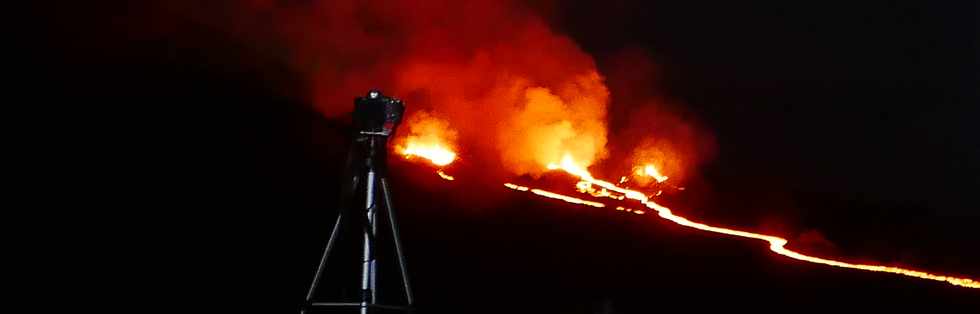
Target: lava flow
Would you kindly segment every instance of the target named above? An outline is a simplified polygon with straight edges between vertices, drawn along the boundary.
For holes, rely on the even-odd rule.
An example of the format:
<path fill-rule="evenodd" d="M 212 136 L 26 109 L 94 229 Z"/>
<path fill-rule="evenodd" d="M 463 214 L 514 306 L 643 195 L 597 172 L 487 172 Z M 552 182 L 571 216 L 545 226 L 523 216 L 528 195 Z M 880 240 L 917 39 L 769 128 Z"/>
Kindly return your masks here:
<path fill-rule="evenodd" d="M 971 288 L 980 288 L 980 282 L 971 279 L 933 274 L 921 271 L 889 266 L 850 263 L 806 255 L 786 248 L 787 240 L 781 237 L 707 225 L 673 214 L 669 208 L 659 205 L 642 192 L 622 187 L 613 183 L 595 178 L 585 167 L 579 166 L 570 155 L 565 155 L 560 163 L 547 165 L 547 170 L 561 170 L 580 179 L 576 186 L 578 191 L 596 197 L 606 197 L 618 200 L 628 199 L 636 201 L 657 212 L 659 216 L 680 225 L 706 231 L 765 241 L 769 243 L 770 250 L 778 254 L 802 261 L 839 267 L 897 274 L 925 279 L 947 282 L 953 285 Z M 440 135 L 445 129 L 445 124 L 425 129 L 425 134 L 412 134 L 400 145 L 396 146 L 397 150 L 406 159 L 421 157 L 440 167 L 447 166 L 455 160 L 457 155 Z M 602 208 L 607 206 L 603 203 L 585 200 L 539 189 L 508 183 L 504 183 L 505 187 L 518 191 L 529 192 L 544 197 L 561 200 L 570 203 Z M 663 175 L 652 165 L 646 165 L 638 168 L 638 175 L 644 175 L 655 178 L 660 184 L 668 178 Z M 436 173 L 445 180 L 455 180 L 455 178 L 444 173 L 442 169 L 438 169 Z M 634 210 L 616 206 L 616 209 L 644 215 L 643 210 Z M 627 181 L 624 176 L 619 183 Z"/>
<path fill-rule="evenodd" d="M 674 215 L 669 208 L 660 205 L 654 202 L 641 192 L 620 187 L 612 183 L 594 178 L 589 171 L 576 165 L 570 156 L 565 156 L 559 164 L 552 164 L 547 167 L 552 170 L 561 170 L 577 177 L 582 180 L 611 191 L 621 193 L 627 198 L 638 201 L 651 209 L 657 211 L 659 216 L 677 224 L 702 230 L 747 238 L 762 240 L 769 243 L 770 250 L 778 254 L 799 260 L 838 267 L 899 274 L 907 276 L 946 282 L 958 286 L 973 288 L 980 288 L 980 282 L 967 278 L 960 278 L 949 276 L 931 274 L 926 272 L 896 267 L 862 264 L 856 264 L 805 255 L 785 248 L 788 241 L 780 237 L 712 226 L 692 221 L 680 216 Z"/>
<path fill-rule="evenodd" d="M 439 169 L 441 170 L 437 170 L 437 174 L 442 178 L 449 181 L 454 181 L 455 179 L 453 176 L 446 174 L 443 170 Z"/>
<path fill-rule="evenodd" d="M 601 208 L 607 206 L 602 203 L 584 200 L 577 198 L 564 195 L 539 189 L 534 189 L 510 183 L 506 183 L 503 185 L 514 190 L 523 191 L 529 191 L 533 193 L 544 197 L 562 200 L 571 203 L 584 205 Z"/>
<path fill-rule="evenodd" d="M 409 140 L 404 148 L 399 147 L 398 152 L 407 159 L 421 158 L 426 160 L 436 166 L 446 166 L 452 163 L 456 158 L 456 153 L 446 148 L 440 144 L 434 144 L 428 145 L 420 144 L 415 141 Z M 440 178 L 449 181 L 455 181 L 454 177 L 445 173 L 442 169 L 438 169 L 436 172 Z"/>

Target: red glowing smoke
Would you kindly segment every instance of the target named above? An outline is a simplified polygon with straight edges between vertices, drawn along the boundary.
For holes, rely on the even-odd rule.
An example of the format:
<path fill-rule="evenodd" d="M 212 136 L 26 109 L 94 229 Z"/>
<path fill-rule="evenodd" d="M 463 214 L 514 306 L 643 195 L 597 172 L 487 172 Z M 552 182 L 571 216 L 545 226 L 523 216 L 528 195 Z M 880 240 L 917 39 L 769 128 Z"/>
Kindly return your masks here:
<path fill-rule="evenodd" d="M 243 3 L 171 4 L 167 7 L 199 23 L 223 30 L 254 53 L 281 63 L 303 78 L 301 98 L 329 118 L 341 117 L 350 111 L 352 98 L 374 87 L 406 100 L 409 119 L 421 110 L 445 120 L 458 136 L 461 157 L 488 163 L 488 168 L 505 169 L 511 174 L 538 174 L 568 153 L 584 167 L 610 157 L 617 157 L 615 164 L 629 164 L 648 157 L 665 158 L 656 166 L 678 181 L 701 154 L 686 141 L 702 141 L 680 121 L 649 93 L 654 83 L 652 62 L 644 56 L 626 54 L 613 58 L 609 79 L 599 72 L 595 60 L 566 36 L 555 32 L 534 10 L 514 1 L 334 1 L 300 2 L 256 0 Z M 616 142 L 625 147 L 641 147 L 645 150 L 610 156 L 610 129 L 624 131 Z M 615 106 L 618 117 L 610 120 L 606 113 Z"/>
<path fill-rule="evenodd" d="M 409 118 L 421 108 L 449 121 L 469 155 L 500 163 L 514 174 L 536 174 L 568 152 L 586 165 L 605 158 L 607 137 L 606 115 L 609 93 L 593 59 L 568 38 L 554 32 L 533 11 L 514 2 L 480 0 L 476 1 L 367 1 L 356 2 L 336 1 L 284 5 L 275 1 L 251 1 L 246 7 L 226 7 L 231 25 L 226 26 L 244 40 L 250 39 L 286 58 L 290 67 L 306 76 L 311 102 L 327 117 L 336 117 L 350 111 L 352 97 L 375 87 L 407 101 Z"/>

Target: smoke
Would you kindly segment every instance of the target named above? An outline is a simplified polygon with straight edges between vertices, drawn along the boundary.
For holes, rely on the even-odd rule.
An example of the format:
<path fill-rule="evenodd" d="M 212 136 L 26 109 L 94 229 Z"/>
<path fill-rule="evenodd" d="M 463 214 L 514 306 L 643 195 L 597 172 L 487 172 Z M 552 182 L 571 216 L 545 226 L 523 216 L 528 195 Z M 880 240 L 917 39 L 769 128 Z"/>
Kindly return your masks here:
<path fill-rule="evenodd" d="M 593 59 L 568 38 L 554 32 L 530 9 L 509 1 L 478 0 L 474 1 L 346 1 L 298 2 L 252 1 L 237 10 L 232 27 L 239 36 L 273 46 L 287 57 L 290 66 L 308 77 L 311 102 L 327 117 L 338 117 L 350 110 L 353 97 L 375 87 L 405 100 L 407 107 L 407 127 L 412 129 L 412 116 L 428 111 L 448 121 L 450 127 L 458 131 L 461 153 L 490 162 L 497 162 L 514 174 L 536 174 L 566 154 L 573 156 L 578 163 L 587 166 L 606 157 L 606 109 L 609 93 Z"/>
<path fill-rule="evenodd" d="M 537 174 L 548 164 L 558 163 L 564 155 L 569 155 L 580 165 L 587 166 L 606 156 L 605 146 L 606 142 L 605 108 L 608 94 L 598 74 L 593 73 L 576 78 L 560 89 L 557 95 L 547 88 L 537 87 L 525 89 L 526 104 L 504 122 L 498 132 L 498 148 L 507 168 L 518 174 Z"/>
<path fill-rule="evenodd" d="M 701 124 L 695 114 L 687 111 L 680 101 L 671 100 L 662 90 L 661 71 L 644 49 L 625 48 L 605 59 L 605 70 L 610 74 L 609 86 L 614 97 L 614 106 L 610 108 L 612 121 L 616 158 L 623 161 L 615 164 L 622 168 L 613 169 L 617 173 L 634 173 L 645 165 L 652 165 L 670 180 L 671 184 L 681 184 L 697 176 L 695 172 L 703 163 L 714 158 L 716 151 L 715 138 Z M 650 176 L 634 176 L 632 183 L 642 186 L 655 182 Z"/>
<path fill-rule="evenodd" d="M 673 179 L 693 164 L 689 157 L 700 158 L 700 135 L 662 106 L 661 101 L 649 92 L 655 72 L 646 56 L 620 62 L 631 57 L 616 56 L 610 71 L 611 86 L 600 72 L 594 59 L 567 37 L 552 30 L 536 12 L 516 2 L 491 0 L 459 1 L 288 1 L 256 0 L 243 3 L 174 5 L 200 22 L 222 28 L 259 51 L 281 61 L 305 78 L 306 100 L 328 118 L 339 118 L 350 111 L 352 98 L 376 87 L 407 102 L 406 128 L 413 129 L 414 116 L 426 111 L 448 123 L 445 129 L 454 131 L 462 159 L 490 163 L 489 169 L 503 168 L 510 174 L 537 176 L 549 163 L 557 163 L 567 154 L 585 168 L 610 157 L 608 113 L 612 94 L 618 107 L 612 118 L 620 151 L 640 144 L 642 150 L 616 160 L 632 164 L 636 159 L 663 158 L 657 166 Z M 402 137 L 412 132 L 399 132 Z"/>
<path fill-rule="evenodd" d="M 458 149 L 456 143 L 458 135 L 457 131 L 450 127 L 447 121 L 434 116 L 426 111 L 418 111 L 415 115 L 411 116 L 406 123 L 407 135 L 395 138 L 394 145 L 400 154 L 423 157 L 430 160 L 435 165 L 444 166 L 450 164 L 455 160 Z"/>
<path fill-rule="evenodd" d="M 401 130 L 401 132 L 407 131 L 407 136 L 398 137 L 394 144 L 399 146 L 407 142 L 415 142 L 427 145 L 445 145 L 450 149 L 457 149 L 456 141 L 458 136 L 456 131 L 450 127 L 448 121 L 437 117 L 426 111 L 419 111 L 407 119 L 406 123 L 407 125 L 406 130 Z"/>
<path fill-rule="evenodd" d="M 678 117 L 669 113 L 665 113 L 653 104 L 636 110 L 637 117 L 629 121 L 622 144 L 628 145 L 629 154 L 625 164 L 637 166 L 646 165 L 653 165 L 664 175 L 670 177 L 671 182 L 676 184 L 692 176 L 692 172 L 703 162 L 711 158 L 713 151 L 712 140 L 704 138 L 706 135 L 689 122 L 682 120 Z"/>

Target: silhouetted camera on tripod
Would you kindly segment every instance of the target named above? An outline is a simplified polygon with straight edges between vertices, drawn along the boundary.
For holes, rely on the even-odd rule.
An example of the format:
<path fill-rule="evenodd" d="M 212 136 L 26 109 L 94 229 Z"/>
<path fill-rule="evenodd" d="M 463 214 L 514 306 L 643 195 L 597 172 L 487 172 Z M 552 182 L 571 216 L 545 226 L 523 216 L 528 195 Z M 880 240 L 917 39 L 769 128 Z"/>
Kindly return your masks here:
<path fill-rule="evenodd" d="M 370 90 L 366 96 L 356 98 L 354 102 L 353 120 L 356 131 L 348 159 L 349 182 L 345 184 L 344 200 L 338 213 L 334 226 L 306 297 L 306 302 L 301 313 L 318 308 L 358 308 L 361 314 L 367 314 L 376 309 L 399 310 L 410 310 L 413 303 L 413 299 L 393 205 L 386 174 L 387 140 L 394 132 L 401 120 L 404 112 L 404 104 L 398 99 L 385 96 L 378 90 Z M 345 222 L 353 224 L 362 231 L 361 242 L 361 281 L 359 302 L 315 302 L 315 294 L 334 245 L 340 238 L 339 230 Z M 384 218 L 388 221 L 404 295 L 404 305 L 385 305 L 380 302 L 377 280 L 378 274 L 378 261 L 377 251 L 379 226 Z"/>

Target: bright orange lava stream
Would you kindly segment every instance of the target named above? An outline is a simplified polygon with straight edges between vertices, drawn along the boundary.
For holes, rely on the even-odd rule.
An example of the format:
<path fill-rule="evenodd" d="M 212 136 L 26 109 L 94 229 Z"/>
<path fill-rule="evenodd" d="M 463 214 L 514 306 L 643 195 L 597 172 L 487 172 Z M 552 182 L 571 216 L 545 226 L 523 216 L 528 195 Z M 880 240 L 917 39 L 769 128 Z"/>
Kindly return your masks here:
<path fill-rule="evenodd" d="M 506 183 L 503 185 L 514 190 L 523 191 L 529 191 L 535 194 L 545 197 L 562 200 L 571 203 L 586 205 L 601 208 L 606 206 L 602 203 L 589 201 L 576 198 L 538 189 L 531 189 L 527 187 L 517 185 L 510 183 Z"/>
<path fill-rule="evenodd" d="M 410 141 L 406 147 L 397 147 L 400 153 L 408 158 L 414 156 L 427 159 L 436 166 L 445 166 L 453 162 L 456 158 L 456 153 L 439 143 L 427 145 L 412 141 Z"/>
<path fill-rule="evenodd" d="M 442 170 L 437 170 L 437 174 L 442 178 L 446 180 L 451 181 L 455 180 L 456 179 L 452 176 L 447 174 Z"/>
<path fill-rule="evenodd" d="M 780 237 L 712 226 L 701 223 L 691 221 L 685 218 L 672 214 L 671 210 L 652 201 L 642 192 L 619 187 L 609 182 L 596 179 L 585 169 L 576 165 L 569 155 L 564 157 L 559 165 L 552 164 L 547 167 L 553 170 L 562 170 L 583 180 L 611 191 L 621 193 L 630 199 L 638 201 L 650 208 L 657 211 L 660 217 L 681 225 L 707 231 L 754 239 L 762 240 L 769 243 L 770 250 L 778 254 L 799 260 L 833 266 L 871 271 L 893 273 L 907 276 L 946 282 L 958 286 L 973 288 L 980 288 L 980 282 L 971 279 L 931 274 L 926 272 L 895 267 L 861 264 L 855 264 L 805 255 L 785 248 L 788 241 Z"/>
<path fill-rule="evenodd" d="M 940 275 L 915 270 L 878 265 L 856 264 L 805 255 L 785 248 L 788 240 L 775 236 L 713 226 L 691 221 L 685 218 L 673 214 L 670 209 L 654 202 L 642 192 L 621 187 L 607 181 L 596 179 L 584 168 L 577 165 L 569 156 L 565 156 L 559 164 L 548 165 L 549 170 L 561 170 L 577 177 L 581 180 L 576 186 L 579 191 L 597 197 L 607 197 L 620 200 L 626 198 L 638 201 L 649 208 L 657 211 L 659 216 L 680 225 L 706 231 L 766 241 L 772 251 L 778 254 L 799 260 L 839 267 L 891 273 L 920 278 L 947 282 L 953 285 L 971 288 L 980 288 L 980 282 L 971 279 Z M 439 166 L 445 166 L 456 160 L 456 153 L 440 145 L 417 146 L 411 145 L 401 150 L 401 154 L 407 158 L 422 157 Z M 505 182 L 506 187 L 519 191 L 528 191 L 540 196 L 561 200 L 565 202 L 603 208 L 605 204 L 563 195 L 539 189 L 534 189 Z M 647 175 L 654 176 L 660 183 L 668 178 L 655 170 L 644 169 Z M 452 181 L 453 177 L 446 174 L 438 169 L 437 174 L 444 179 Z M 638 214 L 644 214 L 643 210 L 626 210 Z M 620 206 L 616 210 L 625 210 Z"/>
<path fill-rule="evenodd" d="M 450 164 L 456 160 L 457 154 L 453 151 L 439 139 L 435 137 L 426 137 L 427 142 L 410 138 L 404 146 L 396 146 L 396 150 L 406 159 L 411 160 L 417 157 L 427 160 L 434 165 L 442 167 Z M 454 177 L 445 173 L 441 168 L 435 172 L 443 179 L 449 181 L 455 181 Z"/>

